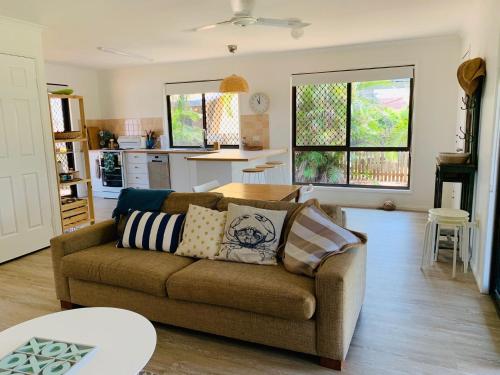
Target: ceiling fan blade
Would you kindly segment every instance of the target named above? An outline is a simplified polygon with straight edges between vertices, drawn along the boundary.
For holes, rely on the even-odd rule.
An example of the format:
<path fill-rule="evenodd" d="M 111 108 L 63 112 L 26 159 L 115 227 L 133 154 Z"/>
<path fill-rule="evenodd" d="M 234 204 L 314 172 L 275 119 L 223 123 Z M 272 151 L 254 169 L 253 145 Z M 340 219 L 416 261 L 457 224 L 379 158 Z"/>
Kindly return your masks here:
<path fill-rule="evenodd" d="M 212 29 L 217 27 L 218 26 L 219 26 L 231 23 L 230 19 L 226 21 L 224 21 L 212 24 L 205 25 L 190 29 L 186 30 L 189 31 L 197 32 L 200 31 L 204 31 Z"/>
<path fill-rule="evenodd" d="M 254 8 L 255 4 L 255 0 L 231 0 L 231 7 L 234 15 L 237 16 L 250 16 Z"/>
<path fill-rule="evenodd" d="M 281 19 L 261 18 L 257 18 L 257 22 L 255 23 L 256 25 L 276 27 L 293 28 L 302 28 L 306 27 L 310 25 L 310 23 L 305 23 L 298 19 Z"/>

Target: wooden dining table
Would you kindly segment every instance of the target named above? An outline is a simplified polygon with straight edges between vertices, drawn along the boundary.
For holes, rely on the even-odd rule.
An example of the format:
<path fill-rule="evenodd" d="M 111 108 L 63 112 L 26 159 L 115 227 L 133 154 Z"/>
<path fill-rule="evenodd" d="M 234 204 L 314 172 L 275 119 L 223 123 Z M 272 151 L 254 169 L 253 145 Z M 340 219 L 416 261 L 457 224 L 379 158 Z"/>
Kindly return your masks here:
<path fill-rule="evenodd" d="M 289 185 L 267 184 L 251 184 L 232 182 L 212 190 L 210 191 L 213 192 L 221 193 L 226 197 L 238 198 L 254 200 L 283 201 L 289 201 L 293 200 L 298 201 L 301 185 Z"/>

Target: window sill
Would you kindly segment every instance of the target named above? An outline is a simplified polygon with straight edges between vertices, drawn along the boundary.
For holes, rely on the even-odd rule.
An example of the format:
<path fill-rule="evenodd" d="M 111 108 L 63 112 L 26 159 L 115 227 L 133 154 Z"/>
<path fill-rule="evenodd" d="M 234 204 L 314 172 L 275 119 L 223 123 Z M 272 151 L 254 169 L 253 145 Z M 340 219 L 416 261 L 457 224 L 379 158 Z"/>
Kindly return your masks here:
<path fill-rule="evenodd" d="M 396 189 L 382 188 L 356 187 L 334 186 L 321 186 L 315 185 L 315 189 L 319 191 L 321 190 L 328 191 L 335 190 L 339 191 L 352 192 L 360 193 L 361 192 L 371 193 L 394 194 L 411 194 L 413 193 L 412 189 Z"/>

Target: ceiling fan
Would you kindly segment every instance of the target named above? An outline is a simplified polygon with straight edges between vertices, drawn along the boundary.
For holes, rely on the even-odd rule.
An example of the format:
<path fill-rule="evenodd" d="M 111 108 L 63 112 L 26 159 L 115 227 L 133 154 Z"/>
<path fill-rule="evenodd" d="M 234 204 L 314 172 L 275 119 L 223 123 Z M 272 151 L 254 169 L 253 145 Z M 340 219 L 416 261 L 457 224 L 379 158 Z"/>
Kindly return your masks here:
<path fill-rule="evenodd" d="M 216 27 L 226 25 L 232 25 L 242 27 L 255 26 L 253 25 L 262 26 L 279 27 L 291 29 L 291 36 L 296 39 L 300 38 L 304 33 L 304 28 L 310 25 L 310 23 L 306 23 L 297 18 L 283 19 L 279 19 L 256 17 L 251 14 L 255 5 L 255 0 L 231 0 L 231 6 L 233 13 L 233 17 L 227 20 L 190 29 L 190 31 L 203 31 L 215 28 Z"/>

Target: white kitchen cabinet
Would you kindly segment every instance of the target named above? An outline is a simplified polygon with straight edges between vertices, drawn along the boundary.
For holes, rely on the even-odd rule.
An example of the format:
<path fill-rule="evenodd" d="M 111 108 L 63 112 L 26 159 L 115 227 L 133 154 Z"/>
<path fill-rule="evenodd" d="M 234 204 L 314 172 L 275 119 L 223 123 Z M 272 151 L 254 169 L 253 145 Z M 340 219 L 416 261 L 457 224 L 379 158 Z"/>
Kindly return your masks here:
<path fill-rule="evenodd" d="M 142 165 L 146 165 L 146 172 L 147 170 L 147 153 L 143 152 L 126 152 L 126 163 L 129 165 L 135 164 Z"/>
<path fill-rule="evenodd" d="M 149 179 L 147 161 L 147 153 L 141 152 L 125 152 L 125 187 L 141 188 L 145 189 L 149 189 Z"/>
<path fill-rule="evenodd" d="M 192 164 L 195 164 L 187 161 L 186 157 L 197 155 L 195 154 L 189 154 L 173 153 L 168 156 L 170 156 L 170 174 L 171 186 L 172 190 L 179 192 L 192 192 L 192 186 L 196 184 L 196 179 L 194 174 L 193 176 Z"/>

